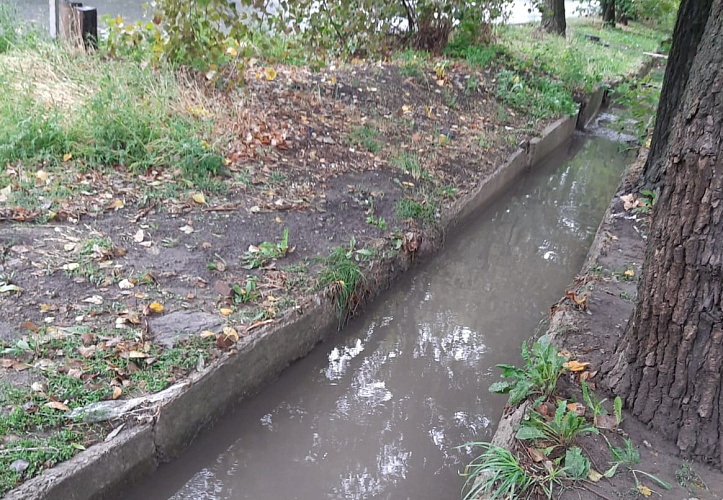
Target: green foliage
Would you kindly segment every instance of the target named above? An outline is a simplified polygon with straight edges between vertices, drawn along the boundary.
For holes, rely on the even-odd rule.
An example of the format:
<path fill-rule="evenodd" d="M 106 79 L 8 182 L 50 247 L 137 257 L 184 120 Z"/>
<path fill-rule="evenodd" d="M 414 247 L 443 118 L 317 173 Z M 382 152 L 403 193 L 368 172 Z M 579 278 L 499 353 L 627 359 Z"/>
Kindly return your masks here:
<path fill-rule="evenodd" d="M 603 416 L 609 414 L 603 404 L 608 400 L 606 399 L 600 400 L 592 393 L 590 391 L 586 381 L 582 379 L 582 389 L 583 399 L 588 408 L 590 408 L 593 414 L 594 422 L 598 416 Z"/>
<path fill-rule="evenodd" d="M 554 81 L 547 77 L 532 76 L 526 77 L 514 71 L 508 70 L 501 70 L 496 74 L 497 86 L 497 96 L 507 105 L 515 109 L 529 114 L 537 118 L 544 118 L 555 117 L 563 114 L 572 115 L 577 112 L 577 106 L 568 90 L 560 83 Z"/>
<path fill-rule="evenodd" d="M 355 127 L 349 134 L 348 137 L 348 143 L 355 147 L 362 147 L 372 153 L 376 153 L 380 150 L 381 146 L 378 139 L 380 134 L 378 130 L 368 125 Z"/>
<path fill-rule="evenodd" d="M 572 447 L 566 451 L 564 463 L 564 468 L 566 476 L 574 480 L 582 480 L 586 479 L 590 470 L 590 461 L 583 453 L 579 447 Z"/>
<path fill-rule="evenodd" d="M 536 488 L 551 492 L 551 486 L 552 478 L 547 474 L 534 475 L 525 470 L 514 455 L 507 449 L 488 443 L 469 443 L 467 446 L 474 446 L 483 448 L 484 452 L 469 463 L 462 474 L 466 479 L 463 489 L 464 496 L 462 500 L 474 500 L 486 494 L 492 499 L 506 499 L 510 498 L 519 499 L 529 498 Z"/>
<path fill-rule="evenodd" d="M 324 286 L 331 285 L 331 292 L 334 299 L 340 326 L 353 314 L 362 297 L 365 278 L 357 262 L 368 259 L 371 255 L 369 250 L 355 250 L 355 238 L 351 238 L 348 248 L 340 247 L 335 248 L 325 260 L 325 265 L 319 277 L 319 285 Z"/>
<path fill-rule="evenodd" d="M 234 284 L 232 288 L 232 299 L 235 304 L 242 304 L 251 302 L 255 300 L 259 297 L 257 286 L 258 279 L 254 276 L 247 276 L 247 277 L 242 287 L 240 284 Z"/>
<path fill-rule="evenodd" d="M 558 379 L 565 370 L 564 366 L 565 358 L 560 356 L 556 348 L 551 344 L 549 336 L 543 335 L 532 344 L 531 352 L 526 343 L 522 344 L 522 356 L 525 363 L 524 368 L 518 368 L 511 365 L 501 364 L 496 366 L 503 370 L 502 377 L 515 379 L 511 381 L 502 381 L 492 384 L 488 390 L 495 393 L 509 394 L 509 404 L 515 405 L 532 395 L 539 395 L 546 399 L 554 393 Z"/>
<path fill-rule="evenodd" d="M 417 155 L 414 154 L 407 151 L 402 151 L 398 154 L 390 159 L 390 164 L 399 168 L 407 174 L 411 176 L 416 180 L 420 179 L 424 174 L 420 161 Z"/>
<path fill-rule="evenodd" d="M 677 483 L 684 488 L 694 487 L 707 490 L 708 489 L 705 483 L 694 467 L 692 461 L 684 460 L 676 471 L 675 475 Z"/>
<path fill-rule="evenodd" d="M 567 401 L 563 400 L 559 402 L 553 419 L 548 421 L 535 410 L 530 411 L 522 423 L 516 434 L 516 438 L 522 440 L 540 440 L 550 443 L 554 446 L 561 446 L 566 449 L 572 444 L 578 435 L 598 434 L 598 430 L 594 426 L 587 424 L 584 416 L 577 415 L 574 411 L 567 409 Z"/>
<path fill-rule="evenodd" d="M 430 199 L 421 202 L 408 198 L 402 198 L 397 203 L 395 207 L 395 213 L 398 219 L 402 220 L 413 219 L 417 220 L 427 225 L 432 225 L 435 220 L 437 208 L 435 203 Z"/>
<path fill-rule="evenodd" d="M 126 25 L 122 18 L 105 18 L 110 32 L 104 46 L 111 57 L 123 55 L 143 54 L 155 62 L 167 62 L 174 66 L 185 66 L 205 73 L 213 79 L 220 71 L 240 81 L 243 68 L 243 60 L 239 55 L 239 41 L 248 36 L 249 30 L 241 21 L 235 2 L 231 0 L 202 0 L 191 2 L 184 0 L 158 0 L 150 17 L 152 22 L 139 21 L 132 25 Z"/>
<path fill-rule="evenodd" d="M 610 446 L 610 452 L 613 459 L 613 463 L 627 466 L 631 466 L 640 463 L 640 457 L 639 452 L 632 441 L 629 439 L 624 439 L 624 447 Z"/>
<path fill-rule="evenodd" d="M 366 218 L 366 223 L 371 225 L 377 227 L 382 230 L 386 230 L 387 229 L 387 225 L 385 219 L 380 217 L 380 218 L 375 217 L 372 213 Z"/>
<path fill-rule="evenodd" d="M 263 242 L 257 246 L 252 246 L 246 251 L 242 257 L 245 269 L 252 269 L 260 267 L 272 260 L 285 257 L 290 250 L 288 243 L 288 239 L 289 233 L 288 229 L 284 229 L 283 235 L 281 241 L 277 243 L 267 242 Z"/>

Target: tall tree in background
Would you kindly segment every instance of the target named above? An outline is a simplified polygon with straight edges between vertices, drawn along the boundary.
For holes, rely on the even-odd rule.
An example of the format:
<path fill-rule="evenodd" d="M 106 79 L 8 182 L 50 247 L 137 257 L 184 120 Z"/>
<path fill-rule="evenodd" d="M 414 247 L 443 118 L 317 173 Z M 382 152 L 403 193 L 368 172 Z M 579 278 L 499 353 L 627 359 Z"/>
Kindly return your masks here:
<path fill-rule="evenodd" d="M 615 0 L 601 0 L 601 6 L 603 22 L 605 26 L 614 27 L 616 18 L 615 7 Z"/>
<path fill-rule="evenodd" d="M 649 154 L 644 169 L 641 187 L 653 190 L 660 186 L 663 176 L 663 169 L 665 161 L 664 150 L 668 142 L 673 117 L 677 110 L 684 92 L 691 68 L 709 16 L 713 0 L 682 1 L 679 8 L 678 15 L 674 30 L 673 39 L 658 106 L 655 125 Z"/>
<path fill-rule="evenodd" d="M 564 0 L 543 0 L 538 4 L 542 15 L 541 26 L 544 32 L 565 36 L 566 28 L 566 24 L 564 4 Z"/>
<path fill-rule="evenodd" d="M 667 145 L 663 145 L 662 165 L 663 187 L 653 215 L 644 265 L 638 289 L 639 299 L 626 332 L 619 345 L 606 377 L 612 391 L 621 396 L 635 417 L 674 440 L 683 454 L 719 465 L 723 464 L 723 387 L 723 14 L 723 0 L 713 0 L 692 64 L 688 63 L 689 77 L 678 108 L 670 120 L 670 133 L 666 136 L 657 135 L 653 142 L 667 136 Z M 685 17 L 695 3 L 699 7 L 702 0 L 683 0 L 676 29 L 675 47 L 687 42 L 698 26 Z M 668 81 L 660 103 L 666 102 L 675 89 Z M 678 71 L 674 69 L 666 73 L 666 79 Z M 682 58 L 668 64 L 682 63 L 686 59 Z"/>

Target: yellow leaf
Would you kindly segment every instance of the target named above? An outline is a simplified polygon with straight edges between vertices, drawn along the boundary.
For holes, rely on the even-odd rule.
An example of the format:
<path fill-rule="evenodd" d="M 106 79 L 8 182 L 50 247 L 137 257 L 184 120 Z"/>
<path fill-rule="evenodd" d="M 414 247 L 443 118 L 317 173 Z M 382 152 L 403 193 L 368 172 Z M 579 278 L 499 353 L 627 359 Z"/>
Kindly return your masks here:
<path fill-rule="evenodd" d="M 42 303 L 41 305 L 40 303 L 40 312 L 43 313 L 50 311 L 52 309 L 52 305 L 46 303 Z"/>
<path fill-rule="evenodd" d="M 275 222 L 280 223 L 282 223 L 282 219 L 280 217 L 276 216 L 275 221 Z"/>
<path fill-rule="evenodd" d="M 277 75 L 277 73 L 275 69 L 271 67 L 268 67 L 264 69 L 264 73 L 267 81 L 271 81 L 276 79 Z"/>
<path fill-rule="evenodd" d="M 157 302 L 152 302 L 149 306 L 150 310 L 155 313 L 159 313 L 163 311 L 164 309 L 163 305 Z"/>
<path fill-rule="evenodd" d="M 334 76 L 332 76 L 330 80 L 330 81 L 332 85 L 336 85 L 337 83 L 337 78 Z"/>
<path fill-rule="evenodd" d="M 637 484 L 637 491 L 638 489 L 639 493 L 646 497 L 650 497 L 652 494 L 652 490 L 646 486 L 641 484 Z"/>
<path fill-rule="evenodd" d="M 124 207 L 124 202 L 121 200 L 116 198 L 112 200 L 110 204 L 110 208 L 112 208 L 116 210 L 120 209 Z"/>
<path fill-rule="evenodd" d="M 239 341 L 239 336 L 237 332 L 234 328 L 228 327 L 224 327 L 223 330 L 224 336 L 225 334 L 226 339 L 233 339 L 235 343 Z"/>
<path fill-rule="evenodd" d="M 201 338 L 205 338 L 214 337 L 217 335 L 215 333 L 209 330 L 205 330 L 200 333 Z"/>
<path fill-rule="evenodd" d="M 603 477 L 602 474 L 591 468 L 588 473 L 588 474 L 587 478 L 592 482 L 598 482 Z"/>
<path fill-rule="evenodd" d="M 635 275 L 634 270 L 630 269 L 629 269 L 624 272 L 624 276 L 628 277 L 632 277 Z"/>
<path fill-rule="evenodd" d="M 192 195 L 193 201 L 199 204 L 205 204 L 206 202 L 205 197 L 203 193 L 199 192 Z"/>
<path fill-rule="evenodd" d="M 226 51 L 227 54 L 233 57 L 236 57 L 237 55 L 237 50 L 233 47 L 228 47 Z"/>
<path fill-rule="evenodd" d="M 233 313 L 233 310 L 228 308 L 222 308 L 218 311 L 224 316 L 227 316 Z"/>
<path fill-rule="evenodd" d="M 115 400 L 119 398 L 122 394 L 122 388 L 118 386 L 115 386 L 113 389 L 112 399 Z"/>
<path fill-rule="evenodd" d="M 66 405 L 60 402 L 56 401 L 52 401 L 45 403 L 44 406 L 58 410 L 63 411 L 68 411 L 69 407 Z"/>
<path fill-rule="evenodd" d="M 591 363 L 587 362 L 580 362 L 573 360 L 571 361 L 565 362 L 563 366 L 573 372 L 579 372 L 584 370 Z"/>
<path fill-rule="evenodd" d="M 38 170 L 36 173 L 36 178 L 41 182 L 46 182 L 49 176 L 48 172 L 47 172 L 43 170 Z"/>
<path fill-rule="evenodd" d="M 70 161 L 69 160 L 73 157 L 72 153 L 67 153 L 63 155 L 62 160 L 64 162 Z"/>

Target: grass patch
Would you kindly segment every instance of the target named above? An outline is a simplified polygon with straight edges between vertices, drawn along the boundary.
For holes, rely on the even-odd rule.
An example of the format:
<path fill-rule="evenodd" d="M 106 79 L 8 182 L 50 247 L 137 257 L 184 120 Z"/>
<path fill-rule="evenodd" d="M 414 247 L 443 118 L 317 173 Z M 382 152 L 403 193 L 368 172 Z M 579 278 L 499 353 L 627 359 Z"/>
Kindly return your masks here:
<path fill-rule="evenodd" d="M 568 89 L 589 91 L 600 82 L 607 81 L 636 72 L 645 59 L 643 52 L 654 52 L 669 34 L 646 27 L 638 23 L 632 23 L 627 28 L 604 28 L 598 23 L 588 20 L 569 20 L 567 38 L 541 33 L 537 25 L 508 25 L 499 27 L 499 43 L 512 57 L 528 67 L 534 67 L 546 73 L 556 75 Z M 601 43 L 592 42 L 586 35 L 598 36 Z"/>
<path fill-rule="evenodd" d="M 347 140 L 349 144 L 355 147 L 362 147 L 372 153 L 377 153 L 381 148 L 381 144 L 379 140 L 380 132 L 375 128 L 368 125 L 356 127 L 349 133 Z"/>
<path fill-rule="evenodd" d="M 402 198 L 397 203 L 395 207 L 395 213 L 398 219 L 402 220 L 413 219 L 418 221 L 426 225 L 433 225 L 436 216 L 437 206 L 432 200 L 428 199 L 423 202 L 419 202 L 409 198 Z"/>
<path fill-rule="evenodd" d="M 554 81 L 547 77 L 541 76 L 525 76 L 515 71 L 505 69 L 498 72 L 496 76 L 497 84 L 497 95 L 504 103 L 510 107 L 528 114 L 536 118 L 546 118 L 555 117 L 563 114 L 572 115 L 577 112 L 577 105 L 574 101 L 572 96 L 562 83 Z"/>
<path fill-rule="evenodd" d="M 289 233 L 288 229 L 284 229 L 282 237 L 280 241 L 276 243 L 268 242 L 263 242 L 256 246 L 252 246 L 246 251 L 242 257 L 245 269 L 253 269 L 263 266 L 271 261 L 285 257 L 288 252 L 292 251 L 288 244 L 288 237 Z"/>
<path fill-rule="evenodd" d="M 337 311 L 340 327 L 355 313 L 358 306 L 363 298 L 365 278 L 357 262 L 369 257 L 368 250 L 355 250 L 355 241 L 353 237 L 348 247 L 336 247 L 324 261 L 324 267 L 320 274 L 319 283 L 322 287 L 331 285 L 331 291 Z"/>
<path fill-rule="evenodd" d="M 405 173 L 411 176 L 416 180 L 417 180 L 424 176 L 425 174 L 418 156 L 416 154 L 406 151 L 402 151 L 390 159 L 390 163 L 394 166 L 400 169 Z"/>
<path fill-rule="evenodd" d="M 67 419 L 67 411 L 100 401 L 123 397 L 131 397 L 162 390 L 193 369 L 215 340 L 205 340 L 195 336 L 170 350 L 140 341 L 131 330 L 118 330 L 95 333 L 84 327 L 71 328 L 42 328 L 32 335 L 13 344 L 0 343 L 0 348 L 4 361 L 27 373 L 26 383 L 15 386 L 5 384 L 0 392 L 0 433 L 7 438 L 0 460 L 0 494 L 57 463 L 69 459 L 76 453 L 102 439 L 107 429 L 102 425 L 89 425 Z"/>

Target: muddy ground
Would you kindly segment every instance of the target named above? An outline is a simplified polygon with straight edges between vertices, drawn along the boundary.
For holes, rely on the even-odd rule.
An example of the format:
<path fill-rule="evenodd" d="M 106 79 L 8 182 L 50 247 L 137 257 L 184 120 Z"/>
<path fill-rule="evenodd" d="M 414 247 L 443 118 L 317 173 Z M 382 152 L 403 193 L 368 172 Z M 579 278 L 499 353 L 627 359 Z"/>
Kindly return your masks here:
<path fill-rule="evenodd" d="M 248 69 L 246 87 L 232 95 L 205 89 L 199 95 L 198 113 L 214 113 L 216 131 L 227 157 L 224 171 L 203 189 L 186 182 L 179 171 L 158 169 L 136 176 L 112 167 L 102 172 L 86 172 L 68 156 L 60 169 L 19 164 L 7 167 L 10 178 L 34 181 L 23 205 L 0 205 L 0 384 L 6 392 L 0 411 L 23 420 L 0 443 L 1 448 L 21 441 L 18 429 L 32 430 L 33 440 L 2 458 L 16 472 L 3 475 L 4 489 L 101 440 L 112 427 L 85 428 L 68 422 L 61 425 L 74 433 L 59 445 L 41 428 L 60 424 L 60 414 L 98 400 L 125 399 L 159 391 L 233 349 L 235 342 L 251 331 L 304 308 L 305 298 L 320 287 L 318 279 L 330 251 L 342 246 L 361 267 L 392 252 L 414 252 L 424 233 L 434 233 L 444 207 L 469 191 L 551 120 L 530 120 L 496 100 L 492 72 L 454 63 L 441 69 L 426 61 L 354 65 L 313 73 L 303 68 Z M 276 252 L 275 256 L 249 265 L 264 242 Z M 28 464 L 23 453 L 29 449 L 47 453 Z M 407 200 L 416 211 L 399 211 L 399 200 Z M 330 284 L 330 290 L 343 285 L 341 280 Z"/>
<path fill-rule="evenodd" d="M 580 276 L 570 288 L 579 297 L 586 297 L 587 311 L 571 305 L 569 300 L 562 304 L 568 315 L 562 330 L 557 332 L 555 343 L 572 359 L 589 364 L 583 372 L 569 375 L 559 384 L 560 396 L 570 401 L 584 402 L 580 388 L 580 373 L 596 391 L 598 400 L 607 398 L 607 411 L 613 416 L 613 395 L 605 391 L 605 381 L 599 373 L 601 366 L 609 360 L 625 330 L 636 299 L 637 281 L 644 258 L 649 212 L 631 207 L 637 198 L 627 196 L 633 193 L 634 182 L 640 174 L 647 154 L 643 149 L 634 166 L 628 170 L 620 191 L 612 203 L 611 208 L 598 233 L 599 243 L 591 261 L 587 263 L 588 272 Z M 668 499 L 723 499 L 723 473 L 703 464 L 686 462 L 678 453 L 675 444 L 645 426 L 624 411 L 621 426 L 612 425 L 613 430 L 602 430 L 600 436 L 590 435 L 579 440 L 579 444 L 591 460 L 592 468 L 601 473 L 609 469 L 611 458 L 608 442 L 613 446 L 624 447 L 624 439 L 630 439 L 639 452 L 640 462 L 635 468 L 659 478 L 673 486 L 672 490 L 667 490 L 645 475 L 637 472 L 637 484 L 634 475 L 621 466 L 611 479 L 604 478 L 567 491 L 561 497 L 567 499 L 590 498 L 634 498 L 650 496 Z"/>

